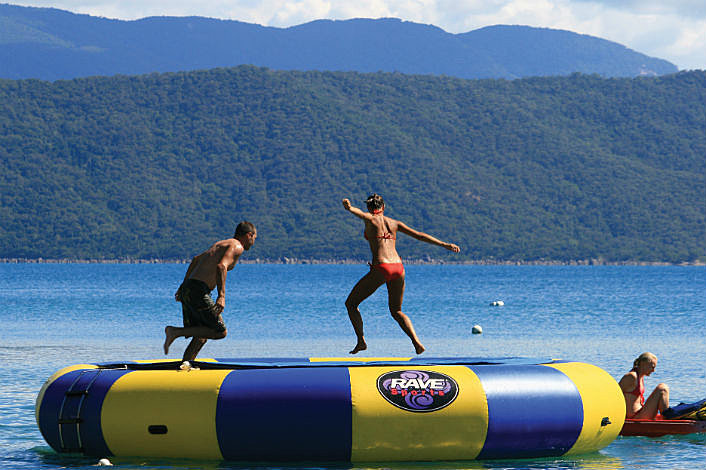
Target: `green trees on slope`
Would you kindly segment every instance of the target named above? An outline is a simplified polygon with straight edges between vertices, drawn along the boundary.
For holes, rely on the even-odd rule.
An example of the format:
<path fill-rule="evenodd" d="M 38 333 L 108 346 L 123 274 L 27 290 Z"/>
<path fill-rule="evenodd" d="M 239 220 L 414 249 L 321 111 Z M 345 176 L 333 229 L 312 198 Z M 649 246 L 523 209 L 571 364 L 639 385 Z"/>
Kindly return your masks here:
<path fill-rule="evenodd" d="M 479 81 L 396 74 L 276 72 L 251 66 L 198 72 L 46 82 L 32 80 L 0 82 L 0 258 L 187 258 L 215 239 L 230 235 L 237 221 L 248 218 L 258 226 L 260 236 L 250 258 L 366 259 L 360 224 L 341 209 L 340 199 L 349 196 L 359 206 L 369 191 L 382 193 L 388 204 L 388 215 L 463 246 L 460 256 L 400 238 L 400 251 L 406 258 L 522 260 L 691 261 L 706 258 L 703 241 L 706 230 L 706 73 L 691 72 L 656 78 L 604 79 L 594 76 Z"/>

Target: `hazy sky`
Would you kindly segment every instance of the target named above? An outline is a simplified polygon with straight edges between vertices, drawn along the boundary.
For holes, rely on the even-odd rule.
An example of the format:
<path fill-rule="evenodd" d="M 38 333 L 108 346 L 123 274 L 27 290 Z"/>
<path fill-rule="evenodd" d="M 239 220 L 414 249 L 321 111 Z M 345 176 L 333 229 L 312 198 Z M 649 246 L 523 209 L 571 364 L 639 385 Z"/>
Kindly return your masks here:
<path fill-rule="evenodd" d="M 50 7 L 102 17 L 131 20 L 151 16 L 199 16 L 236 20 L 268 26 L 287 27 L 319 19 L 336 19 L 393 17 L 420 23 L 436 25 L 451 33 L 460 33 L 495 24 L 514 24 L 563 29 L 615 41 L 641 53 L 668 60 L 682 69 L 706 69 L 706 2 L 702 0 L 25 0 L 0 0 L 1 2 L 27 6 Z"/>

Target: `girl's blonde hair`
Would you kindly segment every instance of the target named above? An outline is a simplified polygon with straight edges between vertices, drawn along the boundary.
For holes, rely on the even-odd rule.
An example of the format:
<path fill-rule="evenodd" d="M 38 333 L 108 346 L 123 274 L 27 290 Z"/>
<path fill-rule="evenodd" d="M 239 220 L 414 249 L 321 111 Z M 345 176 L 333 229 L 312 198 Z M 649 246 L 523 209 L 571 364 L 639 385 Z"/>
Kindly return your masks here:
<path fill-rule="evenodd" d="M 634 360 L 633 365 L 633 369 L 636 370 L 641 362 L 646 361 L 652 360 L 653 359 L 657 359 L 655 355 L 649 352 L 644 352 Z"/>

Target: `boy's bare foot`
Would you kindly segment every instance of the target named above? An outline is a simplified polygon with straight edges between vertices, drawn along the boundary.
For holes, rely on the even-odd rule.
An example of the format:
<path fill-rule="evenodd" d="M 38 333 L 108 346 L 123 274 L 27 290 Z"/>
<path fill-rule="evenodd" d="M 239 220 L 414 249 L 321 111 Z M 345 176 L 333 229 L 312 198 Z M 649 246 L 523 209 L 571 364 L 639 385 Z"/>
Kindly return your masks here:
<path fill-rule="evenodd" d="M 364 342 L 366 341 L 359 341 L 353 349 L 349 353 L 351 354 L 355 354 L 363 350 L 366 350 L 367 348 L 367 344 Z"/>
<path fill-rule="evenodd" d="M 168 352 L 169 348 L 172 343 L 178 336 L 174 333 L 175 328 L 171 326 L 166 326 L 165 329 L 165 340 L 163 348 L 164 348 L 164 355 L 168 354 Z"/>
<path fill-rule="evenodd" d="M 420 343 L 419 343 L 414 344 L 414 345 L 417 356 L 425 351 L 425 347 Z"/>

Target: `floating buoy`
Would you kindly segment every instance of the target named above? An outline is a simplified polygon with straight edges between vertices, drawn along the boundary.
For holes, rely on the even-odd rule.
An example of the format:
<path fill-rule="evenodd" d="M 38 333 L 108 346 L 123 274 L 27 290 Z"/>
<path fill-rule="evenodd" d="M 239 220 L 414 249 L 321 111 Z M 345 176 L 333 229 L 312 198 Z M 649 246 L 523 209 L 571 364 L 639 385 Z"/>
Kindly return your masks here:
<path fill-rule="evenodd" d="M 504 301 L 500 300 L 498 300 L 490 303 L 490 306 L 504 306 Z"/>
<path fill-rule="evenodd" d="M 97 466 L 113 466 L 113 464 L 106 458 L 104 458 L 99 460 Z"/>
<path fill-rule="evenodd" d="M 472 333 L 475 334 L 482 334 L 482 327 L 479 325 L 474 325 L 472 328 Z"/>

